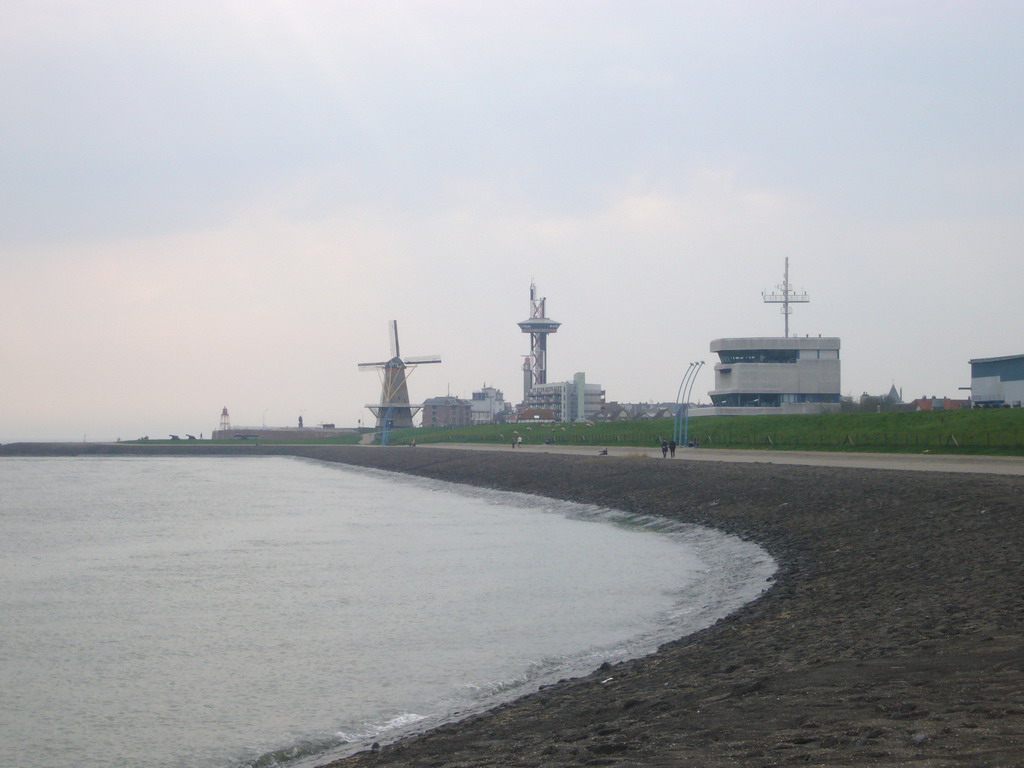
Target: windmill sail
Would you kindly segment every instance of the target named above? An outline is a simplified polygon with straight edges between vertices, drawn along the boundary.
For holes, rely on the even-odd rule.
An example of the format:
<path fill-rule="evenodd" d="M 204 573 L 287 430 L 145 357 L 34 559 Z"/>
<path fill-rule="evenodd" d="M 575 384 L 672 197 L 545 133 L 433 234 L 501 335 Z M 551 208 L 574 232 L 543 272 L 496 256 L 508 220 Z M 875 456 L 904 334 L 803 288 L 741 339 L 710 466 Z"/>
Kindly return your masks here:
<path fill-rule="evenodd" d="M 389 337 L 391 353 L 392 358 L 400 358 L 400 351 L 398 339 L 397 324 L 396 319 L 389 322 Z"/>

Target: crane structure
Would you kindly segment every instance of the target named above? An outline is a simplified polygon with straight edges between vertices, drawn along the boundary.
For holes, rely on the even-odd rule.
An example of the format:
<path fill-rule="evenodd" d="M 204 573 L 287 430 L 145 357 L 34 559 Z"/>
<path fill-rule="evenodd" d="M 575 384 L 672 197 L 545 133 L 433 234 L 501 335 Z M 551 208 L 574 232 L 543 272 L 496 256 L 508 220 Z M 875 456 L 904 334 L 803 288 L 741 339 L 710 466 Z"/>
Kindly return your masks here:
<path fill-rule="evenodd" d="M 524 403 L 534 385 L 547 383 L 547 335 L 558 331 L 560 323 L 546 317 L 546 297 L 538 298 L 535 284 L 531 282 L 530 291 L 531 314 L 528 319 L 518 323 L 522 332 L 530 334 L 530 354 L 524 358 L 523 366 L 524 392 Z"/>
<path fill-rule="evenodd" d="M 775 291 L 771 293 L 763 291 L 762 295 L 765 303 L 782 303 L 781 311 L 785 319 L 785 337 L 789 338 L 789 316 L 792 312 L 791 303 L 807 303 L 811 300 L 806 292 L 798 293 L 792 289 L 788 279 L 788 257 L 785 258 L 784 278 L 783 282 L 777 285 Z"/>
<path fill-rule="evenodd" d="M 424 406 L 410 403 L 407 382 L 408 378 L 418 365 L 442 362 L 440 356 L 436 355 L 417 357 L 401 357 L 397 327 L 397 321 L 393 320 L 389 322 L 389 330 L 391 357 L 384 361 L 359 363 L 358 368 L 362 371 L 376 370 L 380 375 L 382 389 L 379 403 L 365 405 L 377 419 L 377 429 L 388 430 L 395 428 L 413 427 L 413 417 Z"/>

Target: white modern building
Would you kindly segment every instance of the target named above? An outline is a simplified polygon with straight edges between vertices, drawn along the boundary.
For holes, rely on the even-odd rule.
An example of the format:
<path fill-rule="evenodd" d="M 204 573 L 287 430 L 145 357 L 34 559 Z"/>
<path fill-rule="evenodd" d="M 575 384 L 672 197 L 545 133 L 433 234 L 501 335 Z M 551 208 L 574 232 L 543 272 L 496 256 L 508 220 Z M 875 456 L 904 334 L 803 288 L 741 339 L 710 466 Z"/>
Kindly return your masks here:
<path fill-rule="evenodd" d="M 1020 407 L 1024 400 L 1024 355 L 973 359 L 969 361 L 971 368 L 971 397 L 974 407 Z"/>
<path fill-rule="evenodd" d="M 536 384 L 530 389 L 522 408 L 523 410 L 532 409 L 549 410 L 553 412 L 557 421 L 568 422 L 591 419 L 600 411 L 605 399 L 605 392 L 600 385 L 586 383 L 584 372 L 578 372 L 571 381 Z"/>
<path fill-rule="evenodd" d="M 493 387 L 489 387 L 485 385 L 479 390 L 473 391 L 471 396 L 472 424 L 483 424 L 503 421 L 508 409 L 502 391 Z"/>
<path fill-rule="evenodd" d="M 802 414 L 838 411 L 840 407 L 840 339 L 835 337 L 809 337 L 756 337 L 715 339 L 710 344 L 710 351 L 719 355 L 719 361 L 715 366 L 715 386 L 709 393 L 714 407 L 701 409 L 690 415 Z"/>

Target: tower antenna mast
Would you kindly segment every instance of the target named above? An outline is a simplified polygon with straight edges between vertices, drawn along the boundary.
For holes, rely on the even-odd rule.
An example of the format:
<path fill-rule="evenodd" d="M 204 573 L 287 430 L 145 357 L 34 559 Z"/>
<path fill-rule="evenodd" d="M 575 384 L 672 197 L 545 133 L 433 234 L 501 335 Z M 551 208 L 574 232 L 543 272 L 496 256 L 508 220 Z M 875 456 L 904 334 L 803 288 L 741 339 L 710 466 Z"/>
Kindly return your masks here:
<path fill-rule="evenodd" d="M 763 291 L 762 295 L 765 303 L 782 303 L 781 311 L 785 319 L 785 337 L 789 338 L 789 316 L 792 312 L 791 303 L 807 303 L 811 300 L 806 292 L 798 293 L 792 289 L 788 279 L 788 270 L 789 260 L 786 256 L 785 261 L 784 279 L 782 283 L 777 285 L 775 291 L 771 293 Z"/>

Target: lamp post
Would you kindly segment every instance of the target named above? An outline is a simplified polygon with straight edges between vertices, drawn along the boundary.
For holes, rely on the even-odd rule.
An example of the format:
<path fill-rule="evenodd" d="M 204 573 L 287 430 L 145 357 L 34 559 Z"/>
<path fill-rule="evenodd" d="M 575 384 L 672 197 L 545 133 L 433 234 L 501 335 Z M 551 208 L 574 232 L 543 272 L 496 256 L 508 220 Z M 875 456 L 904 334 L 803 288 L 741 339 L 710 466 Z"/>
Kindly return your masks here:
<path fill-rule="evenodd" d="M 389 445 L 389 434 L 391 427 L 392 416 L 395 406 L 389 406 L 386 410 L 382 422 L 381 441 L 381 445 L 385 446 Z"/>
<path fill-rule="evenodd" d="M 682 446 L 687 445 L 688 434 L 689 399 L 696 376 L 705 363 L 700 361 L 690 363 L 681 381 L 677 395 L 677 408 L 675 416 L 673 438 L 677 445 Z"/>

